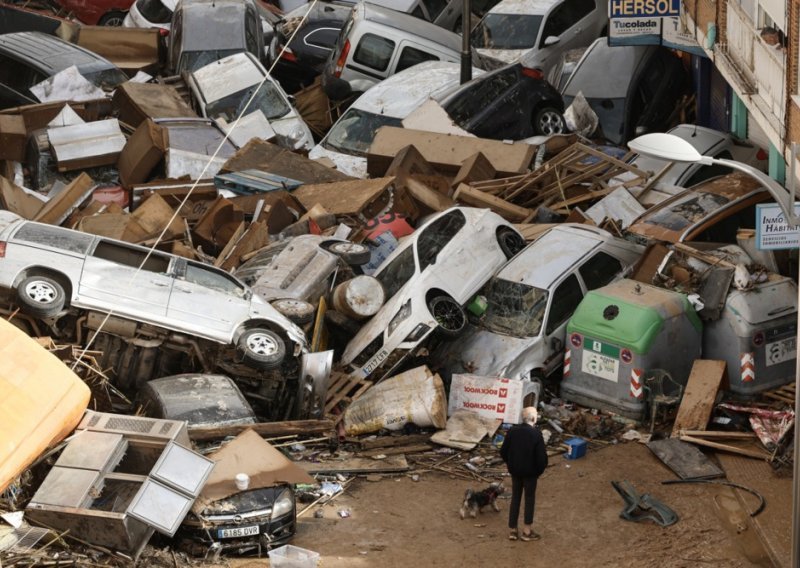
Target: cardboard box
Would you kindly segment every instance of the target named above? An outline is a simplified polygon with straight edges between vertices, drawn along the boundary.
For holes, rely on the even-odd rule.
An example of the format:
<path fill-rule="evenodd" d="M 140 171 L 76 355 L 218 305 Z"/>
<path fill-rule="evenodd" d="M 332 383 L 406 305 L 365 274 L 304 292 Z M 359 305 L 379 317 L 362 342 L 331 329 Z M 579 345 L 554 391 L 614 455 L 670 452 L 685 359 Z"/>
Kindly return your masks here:
<path fill-rule="evenodd" d="M 24 161 L 27 137 L 27 130 L 24 119 L 21 115 L 0 115 L 0 159 L 20 162 Z"/>
<path fill-rule="evenodd" d="M 138 128 L 142 122 L 148 118 L 167 118 L 198 117 L 196 113 L 179 94 L 173 86 L 168 85 L 135 83 L 130 82 L 120 85 L 115 91 L 112 101 L 113 107 L 118 110 L 118 116 L 120 121 L 134 128 Z"/>
<path fill-rule="evenodd" d="M 133 185 L 145 182 L 153 170 L 163 158 L 168 147 L 168 134 L 167 130 L 157 125 L 152 120 L 148 119 L 141 123 L 135 132 L 128 140 L 119 157 L 117 164 L 121 182 L 124 187 L 129 188 Z"/>
<path fill-rule="evenodd" d="M 154 74 L 159 64 L 159 52 L 160 30 L 156 28 L 138 28 L 95 26 L 80 26 L 76 43 L 81 46 L 106 58 L 131 77 L 141 70 Z"/>

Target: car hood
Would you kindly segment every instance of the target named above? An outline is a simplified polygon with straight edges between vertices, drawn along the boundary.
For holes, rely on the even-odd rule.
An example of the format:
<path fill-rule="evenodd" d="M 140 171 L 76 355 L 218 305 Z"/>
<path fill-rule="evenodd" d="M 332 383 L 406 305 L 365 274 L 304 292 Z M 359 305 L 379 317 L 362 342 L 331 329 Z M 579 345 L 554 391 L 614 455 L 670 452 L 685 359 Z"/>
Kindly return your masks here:
<path fill-rule="evenodd" d="M 496 60 L 509 64 L 518 62 L 524 54 L 531 50 L 529 49 L 516 50 L 506 49 L 488 49 L 480 48 L 476 50 L 481 56 Z"/>
<path fill-rule="evenodd" d="M 322 158 L 329 158 L 335 165 L 337 170 L 347 175 L 363 179 L 367 177 L 367 159 L 364 157 L 340 153 L 326 149 L 321 144 L 317 144 L 309 153 L 309 158 L 314 160 Z"/>
<path fill-rule="evenodd" d="M 528 371 L 543 366 L 543 356 L 541 352 L 542 336 L 530 338 L 519 338 L 497 334 L 471 324 L 465 333 L 456 340 L 445 343 L 438 348 L 433 358 L 453 373 L 468 373 L 482 376 L 521 379 Z"/>
<path fill-rule="evenodd" d="M 207 505 L 201 513 L 201 516 L 206 516 L 239 514 L 246 513 L 268 509 L 271 509 L 276 499 L 285 488 L 284 484 L 274 486 L 250 490 L 238 493 L 226 498 L 215 501 Z"/>

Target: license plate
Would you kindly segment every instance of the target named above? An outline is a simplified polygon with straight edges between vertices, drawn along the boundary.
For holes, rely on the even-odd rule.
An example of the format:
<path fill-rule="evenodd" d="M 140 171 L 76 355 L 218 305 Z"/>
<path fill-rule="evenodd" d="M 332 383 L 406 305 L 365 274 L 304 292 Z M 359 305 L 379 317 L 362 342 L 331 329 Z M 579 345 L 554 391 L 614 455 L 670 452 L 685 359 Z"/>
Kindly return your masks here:
<path fill-rule="evenodd" d="M 375 370 L 387 359 L 389 355 L 389 351 L 383 347 L 376 355 L 372 357 L 362 369 L 362 372 L 365 377 L 367 376 Z"/>
<path fill-rule="evenodd" d="M 600 353 L 584 350 L 582 359 L 581 368 L 582 372 L 590 374 L 609 381 L 618 382 L 619 360 Z"/>
<path fill-rule="evenodd" d="M 253 525 L 251 526 L 240 527 L 225 529 L 221 529 L 217 531 L 218 535 L 218 538 L 236 538 L 257 535 L 260 533 L 258 525 Z"/>
<path fill-rule="evenodd" d="M 796 358 L 796 337 L 790 337 L 781 340 L 766 344 L 765 353 L 766 357 L 766 366 L 772 366 Z"/>

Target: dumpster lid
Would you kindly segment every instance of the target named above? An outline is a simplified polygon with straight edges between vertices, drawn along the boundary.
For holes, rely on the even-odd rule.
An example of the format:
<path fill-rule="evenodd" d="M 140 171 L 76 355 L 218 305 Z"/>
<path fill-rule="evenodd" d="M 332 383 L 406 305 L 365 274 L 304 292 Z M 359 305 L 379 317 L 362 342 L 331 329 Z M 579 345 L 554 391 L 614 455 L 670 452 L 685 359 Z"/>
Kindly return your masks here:
<path fill-rule="evenodd" d="M 726 309 L 731 311 L 749 323 L 756 325 L 797 313 L 797 298 L 798 294 L 797 285 L 789 278 L 772 274 L 768 281 L 757 285 L 752 289 L 747 291 L 733 290 L 729 293 L 726 304 Z"/>

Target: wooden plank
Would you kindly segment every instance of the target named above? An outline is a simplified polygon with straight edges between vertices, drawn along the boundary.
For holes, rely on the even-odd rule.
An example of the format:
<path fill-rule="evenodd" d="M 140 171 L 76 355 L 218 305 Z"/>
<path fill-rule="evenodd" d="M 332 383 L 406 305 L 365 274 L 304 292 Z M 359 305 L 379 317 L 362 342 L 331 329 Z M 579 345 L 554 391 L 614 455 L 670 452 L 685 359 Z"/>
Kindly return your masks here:
<path fill-rule="evenodd" d="M 453 196 L 455 200 L 472 206 L 488 208 L 511 222 L 524 222 L 530 219 L 534 212 L 529 209 L 515 205 L 505 200 L 475 189 L 466 184 L 461 184 L 456 191 Z"/>
<path fill-rule="evenodd" d="M 678 436 L 681 430 L 705 430 L 712 412 L 716 396 L 722 381 L 726 374 L 726 362 L 719 360 L 700 360 L 694 362 L 673 427 L 672 436 Z"/>
<path fill-rule="evenodd" d="M 262 423 L 216 427 L 189 427 L 188 431 L 190 439 L 197 441 L 215 440 L 230 436 L 236 436 L 246 430 L 251 429 L 263 437 L 274 437 L 286 435 L 309 435 L 333 433 L 334 423 L 329 420 L 296 420 L 290 421 Z"/>
<path fill-rule="evenodd" d="M 454 200 L 431 188 L 427 185 L 416 179 L 409 177 L 404 180 L 405 186 L 411 196 L 420 203 L 436 212 L 440 212 L 450 208 L 457 204 Z"/>
<path fill-rule="evenodd" d="M 768 459 L 771 455 L 765 450 L 752 450 L 735 446 L 715 442 L 692 436 L 682 435 L 679 440 L 719 450 L 742 455 L 749 457 L 760 459 Z"/>
<path fill-rule="evenodd" d="M 61 224 L 67 217 L 71 211 L 79 207 L 81 203 L 89 197 L 95 184 L 91 177 L 90 178 L 86 173 L 82 173 L 46 203 L 33 219 L 35 221 L 57 225 Z"/>
<path fill-rule="evenodd" d="M 429 444 L 412 444 L 396 447 L 380 448 L 359 452 L 359 457 L 374 457 L 383 455 L 387 456 L 414 453 L 419 453 L 431 450 L 432 446 Z"/>
<path fill-rule="evenodd" d="M 318 463 L 301 461 L 293 463 L 311 474 L 318 473 L 327 473 L 331 474 L 338 473 L 390 473 L 407 471 L 410 468 L 404 455 L 397 455 L 378 460 L 370 458 L 351 458 L 346 460 L 321 462 Z"/>
<path fill-rule="evenodd" d="M 335 182 L 302 186 L 294 191 L 293 195 L 307 211 L 319 203 L 329 213 L 339 216 L 356 216 L 363 214 L 369 219 L 389 204 L 391 199 L 390 188 L 395 180 L 393 177 Z"/>
<path fill-rule="evenodd" d="M 431 436 L 427 434 L 418 434 L 414 435 L 390 436 L 381 436 L 371 439 L 357 440 L 363 450 L 367 450 L 386 447 L 394 447 L 398 446 L 425 443 L 429 441 Z"/>
<path fill-rule="evenodd" d="M 451 185 L 453 188 L 457 187 L 462 183 L 470 184 L 477 181 L 491 180 L 495 177 L 496 173 L 495 169 L 486 157 L 481 152 L 477 152 L 465 160 L 459 170 L 456 174 Z"/>
<path fill-rule="evenodd" d="M 684 435 L 706 438 L 740 439 L 756 439 L 757 437 L 754 432 L 716 431 L 700 430 L 682 430 L 679 434 Z"/>

